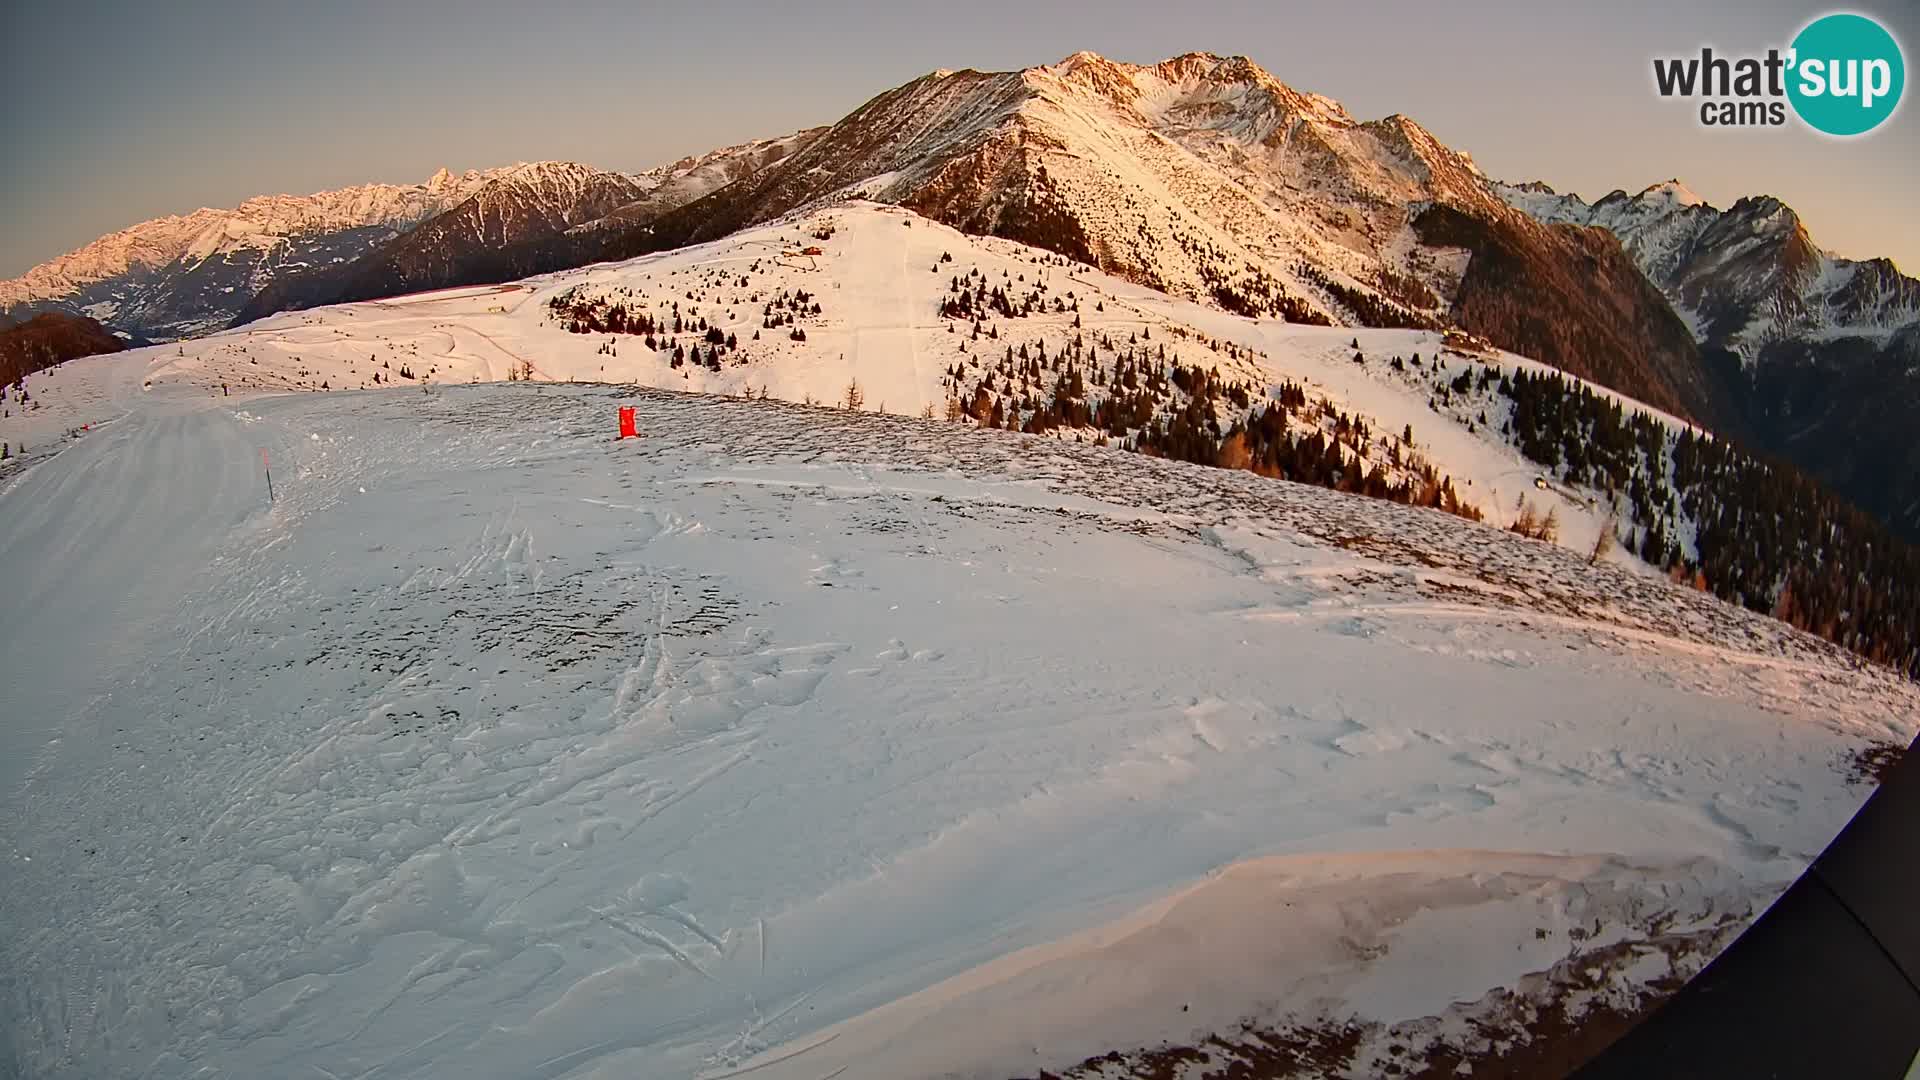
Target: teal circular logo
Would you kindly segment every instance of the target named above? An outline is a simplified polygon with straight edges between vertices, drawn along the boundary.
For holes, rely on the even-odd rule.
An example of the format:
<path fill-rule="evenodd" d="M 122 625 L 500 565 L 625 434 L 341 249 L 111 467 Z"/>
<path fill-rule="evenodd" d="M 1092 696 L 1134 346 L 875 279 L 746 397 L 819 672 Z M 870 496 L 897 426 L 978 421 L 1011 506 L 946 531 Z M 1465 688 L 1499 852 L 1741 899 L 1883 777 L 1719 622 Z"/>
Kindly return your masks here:
<path fill-rule="evenodd" d="M 1810 126 L 1825 134 L 1844 137 L 1867 133 L 1886 121 L 1897 108 L 1904 88 L 1904 61 L 1900 47 L 1891 34 L 1875 20 L 1858 14 L 1842 13 L 1823 16 L 1806 25 L 1793 40 L 1787 94 L 1796 113 Z"/>

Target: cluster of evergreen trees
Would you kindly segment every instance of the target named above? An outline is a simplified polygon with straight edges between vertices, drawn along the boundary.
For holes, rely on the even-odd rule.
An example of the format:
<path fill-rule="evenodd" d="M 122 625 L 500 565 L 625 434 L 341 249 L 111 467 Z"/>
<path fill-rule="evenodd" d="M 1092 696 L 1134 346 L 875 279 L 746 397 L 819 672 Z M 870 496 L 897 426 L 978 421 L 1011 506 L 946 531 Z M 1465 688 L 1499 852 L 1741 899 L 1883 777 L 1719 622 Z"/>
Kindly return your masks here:
<path fill-rule="evenodd" d="M 797 318 L 821 315 L 823 310 L 818 301 L 807 290 L 783 291 L 764 303 L 762 329 L 769 329 L 795 325 Z"/>
<path fill-rule="evenodd" d="M 1895 537 L 1883 524 L 1833 495 L 1798 470 L 1688 429 L 1677 435 L 1644 411 L 1625 412 L 1618 401 L 1555 373 L 1516 372 L 1499 378 L 1499 391 L 1514 401 L 1509 436 L 1521 453 L 1571 482 L 1603 488 L 1625 501 L 1626 544 L 1643 559 L 1726 600 L 1765 613 L 1920 679 L 1920 550 Z M 1682 543 L 1690 523 L 1692 545 Z"/>
<path fill-rule="evenodd" d="M 1335 279 L 1312 264 L 1302 261 L 1293 267 L 1296 274 L 1320 287 L 1356 316 L 1362 325 L 1369 327 L 1413 329 L 1434 329 L 1439 325 L 1437 320 L 1395 300 L 1349 286 Z M 1424 291 L 1431 298 L 1431 293 L 1415 279 L 1393 275 L 1387 276 L 1404 295 L 1416 296 Z"/>
<path fill-rule="evenodd" d="M 549 314 L 573 334 L 618 334 L 648 337 L 666 331 L 648 310 L 629 309 L 626 301 L 589 295 L 578 285 L 548 299 Z M 631 298 L 630 291 L 622 290 L 622 295 Z M 681 332 L 683 327 L 676 325 L 673 332 Z M 678 304 L 674 311 L 678 322 Z"/>
<path fill-rule="evenodd" d="M 1246 317 L 1276 316 L 1292 323 L 1331 325 L 1331 321 L 1300 298 L 1292 295 L 1265 268 L 1244 260 L 1236 267 L 1231 256 L 1204 234 L 1188 231 L 1175 222 L 1169 233 L 1197 270 L 1206 293 L 1225 310 Z"/>
<path fill-rule="evenodd" d="M 405 364 L 395 373 L 390 361 L 381 361 L 380 370 L 371 371 L 371 380 L 372 384 L 392 383 L 392 374 L 397 374 L 401 377 L 411 380 L 417 378 L 411 368 Z M 302 367 L 295 373 L 302 378 L 312 374 Z M 330 389 L 329 385 L 323 381 L 319 389 Z M 387 377 L 383 378 L 382 371 L 390 373 Z M 375 356 L 369 355 L 369 364 Z"/>
<path fill-rule="evenodd" d="M 1545 227 L 1520 216 L 1485 218 L 1436 203 L 1416 216 L 1413 225 L 1423 244 L 1468 249 L 1472 254 L 1447 316 L 1451 322 L 1511 350 L 1614 389 L 1675 415 L 1714 417 L 1719 410 L 1705 378 L 1691 332 L 1605 230 Z"/>
<path fill-rule="evenodd" d="M 687 333 L 711 336 L 720 332 L 693 308 L 683 313 L 679 301 L 672 302 L 671 312 L 657 318 L 648 310 L 630 309 L 624 301 L 586 296 L 576 287 L 549 300 L 550 313 L 570 332 L 578 334 L 612 334 L 644 337 L 649 349 L 659 348 L 658 339 Z M 792 312 L 818 314 L 821 308 L 815 302 L 809 311 L 805 303 L 784 293 L 766 306 L 767 319 L 772 320 L 776 307 L 790 307 Z M 782 312 L 788 322 L 792 320 L 791 312 Z M 724 337 L 708 342 L 712 344 L 724 343 Z M 804 291 L 797 296 L 809 297 Z"/>
<path fill-rule="evenodd" d="M 1499 392 L 1513 401 L 1510 439 L 1527 458 L 1559 472 L 1570 484 L 1591 486 L 1629 496 L 1636 518 L 1650 520 L 1657 509 L 1673 515 L 1673 496 L 1666 483 L 1665 458 L 1668 426 L 1640 409 L 1628 415 L 1617 398 L 1595 392 L 1587 383 L 1570 381 L 1557 373 L 1533 373 L 1523 369 L 1495 377 L 1492 367 L 1482 367 L 1478 380 L 1483 387 L 1497 382 Z M 1462 390 L 1459 380 L 1471 380 L 1471 372 L 1462 372 L 1451 389 Z"/>
<path fill-rule="evenodd" d="M 723 358 L 741 348 L 738 336 L 709 321 L 694 305 L 684 309 L 678 299 L 657 315 L 636 303 L 632 290 L 624 287 L 609 295 L 590 294 L 577 285 L 548 300 L 549 315 L 572 333 L 639 336 L 647 350 L 666 354 L 670 366 L 678 370 L 689 364 L 720 372 Z M 784 290 L 764 300 L 758 293 L 746 299 L 762 304 L 762 328 L 789 327 L 788 337 L 796 342 L 807 340 L 798 319 L 822 315 L 823 308 L 813 293 L 803 290 Z M 747 289 L 749 278 L 728 273 L 724 280 L 710 283 Z M 601 345 L 601 354 L 618 355 L 611 342 Z M 698 295 L 688 289 L 688 299 L 704 299 L 704 290 Z M 692 335 L 693 341 L 681 341 L 681 335 Z"/>
<path fill-rule="evenodd" d="M 10 417 L 12 409 L 9 399 L 10 389 L 24 412 L 32 403 L 32 398 L 26 382 L 26 376 L 21 374 L 11 386 L 0 384 L 0 417 Z"/>
<path fill-rule="evenodd" d="M 1023 318 L 1038 314 L 1078 311 L 1077 299 L 1070 304 L 1064 299 L 1055 296 L 1049 308 L 1046 283 L 1038 278 L 1020 294 L 1021 286 L 1028 286 L 1024 272 L 1015 279 L 1007 272 L 1005 282 L 989 285 L 985 274 L 976 268 L 963 275 L 952 275 L 948 296 L 940 306 L 940 314 L 948 319 L 970 320 L 985 319 L 996 315 L 1003 318 Z"/>
<path fill-rule="evenodd" d="M 1406 504 L 1429 507 L 1477 521 L 1483 520 L 1482 511 L 1461 499 L 1451 480 L 1411 452 L 1401 450 L 1406 440 L 1389 442 L 1388 461 L 1368 461 L 1361 451 L 1369 445 L 1370 434 L 1364 421 L 1339 412 L 1333 413 L 1335 422 L 1331 434 L 1314 422 L 1298 433 L 1290 430 L 1307 407 L 1298 387 L 1290 387 L 1296 397 L 1282 396 L 1265 404 L 1217 444 L 1211 464 L 1248 469 L 1264 476 L 1297 481 Z M 1196 449 L 1203 455 L 1207 449 L 1203 441 Z M 1401 478 L 1391 479 L 1388 467 Z"/>
<path fill-rule="evenodd" d="M 1678 439 L 1673 451 L 1675 480 L 1682 506 L 1695 523 L 1699 567 L 1709 587 L 1723 598 L 1762 611 L 1920 679 L 1920 550 L 1896 537 L 1880 521 L 1836 497 L 1793 467 L 1746 454 L 1724 441 L 1705 438 L 1688 431 Z"/>
<path fill-rule="evenodd" d="M 1243 469 L 1272 478 L 1292 480 L 1414 505 L 1428 506 L 1480 521 L 1482 511 L 1462 500 L 1449 477 L 1439 473 L 1412 449 L 1410 429 L 1403 437 L 1382 439 L 1383 455 L 1366 420 L 1335 410 L 1327 401 L 1310 402 L 1303 388 L 1289 382 L 1263 401 L 1252 383 L 1223 377 L 1218 368 L 1186 363 L 1151 338 L 1149 328 L 1119 343 L 1105 333 L 1090 341 L 1080 332 L 1050 353 L 1045 340 L 1006 346 L 998 361 L 969 360 L 953 365 L 943 377 L 950 395 L 949 415 L 970 417 L 983 426 L 1040 434 L 1063 430 L 1099 433 L 1096 437 L 1145 454 L 1218 467 Z M 1240 354 L 1232 343 L 1201 342 L 1216 353 Z"/>

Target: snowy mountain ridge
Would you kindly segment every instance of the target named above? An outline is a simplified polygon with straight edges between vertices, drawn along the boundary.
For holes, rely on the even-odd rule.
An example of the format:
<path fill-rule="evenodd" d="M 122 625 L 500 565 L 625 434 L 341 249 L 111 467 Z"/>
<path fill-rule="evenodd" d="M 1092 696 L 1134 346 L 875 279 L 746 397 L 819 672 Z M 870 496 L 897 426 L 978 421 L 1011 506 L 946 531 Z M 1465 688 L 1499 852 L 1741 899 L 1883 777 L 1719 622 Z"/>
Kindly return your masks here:
<path fill-rule="evenodd" d="M 456 206 L 495 184 L 516 184 L 555 191 L 580 190 L 600 178 L 621 178 L 638 190 L 636 196 L 670 182 L 696 176 L 702 183 L 729 163 L 760 153 L 784 140 L 768 139 L 721 149 L 627 175 L 571 161 L 524 162 L 456 174 L 443 167 L 422 183 L 411 184 L 371 183 L 301 195 L 273 194 L 250 197 L 232 208 L 201 208 L 186 214 L 165 216 L 130 225 L 32 268 L 17 278 L 0 281 L 0 310 L 62 298 L 106 279 L 143 272 L 152 273 L 176 261 L 194 262 L 247 249 L 269 250 L 300 234 L 337 232 L 378 225 L 399 231 Z"/>
<path fill-rule="evenodd" d="M 337 274 L 378 282 L 372 289 L 382 294 L 397 294 L 444 286 L 472 253 L 499 250 L 532 238 L 551 235 L 605 215 L 672 181 L 673 173 L 665 168 L 643 177 L 633 177 L 571 162 L 549 162 L 511 167 L 453 206 L 345 264 L 320 268 L 311 275 L 299 275 L 276 282 L 247 303 L 250 308 L 263 296 L 301 287 L 313 276 L 329 278 Z"/>
<path fill-rule="evenodd" d="M 761 139 L 680 159 L 672 164 L 634 175 L 634 179 L 647 189 L 644 196 L 600 217 L 573 226 L 579 229 L 598 229 L 640 223 L 676 207 L 692 201 L 782 159 L 827 130 L 822 126 L 775 138 Z"/>
<path fill-rule="evenodd" d="M 695 244 L 853 196 L 902 205 L 967 232 L 999 236 L 1045 249 L 1160 291 L 1248 316 L 1280 316 L 1297 323 L 1413 328 L 1461 326 L 1699 421 L 1716 415 L 1685 326 L 1618 248 L 1589 234 L 1545 226 L 1491 194 L 1477 165 L 1404 115 L 1359 122 L 1332 98 L 1295 91 L 1247 58 L 1190 53 L 1151 65 L 1121 63 L 1083 51 L 1054 64 L 1013 71 L 940 70 L 879 94 L 781 161 L 642 225 L 570 233 L 567 244 L 537 243 L 512 254 L 502 280 Z"/>
<path fill-rule="evenodd" d="M 1351 319 L 1336 297 L 1290 265 L 1302 259 L 1341 276 L 1342 283 L 1365 293 L 1383 266 L 1399 270 L 1387 250 L 1405 227 L 1405 204 L 1443 199 L 1497 214 L 1474 166 L 1405 116 L 1361 124 L 1332 99 L 1293 91 L 1247 58 L 1191 53 L 1152 65 L 1123 64 L 1083 51 L 1056 64 L 1010 72 L 940 71 L 878 96 L 833 127 L 821 140 L 735 197 L 754 204 L 731 216 L 718 207 L 694 212 L 717 217 L 698 237 L 853 193 L 903 204 L 965 228 L 1034 241 L 1176 295 L 1215 300 L 1222 288 L 1258 286 L 1263 291 L 1240 302 L 1259 309 L 1297 295 L 1300 313 Z M 1054 215 L 1063 234 L 1048 235 Z"/>
<path fill-rule="evenodd" d="M 1908 317 L 1920 293 L 1886 263 L 1848 263 L 1821 256 L 1787 208 L 1751 199 L 1722 214 L 1676 182 L 1589 206 L 1539 185 L 1505 187 L 1404 114 L 1361 122 L 1332 98 L 1293 89 L 1249 59 L 1194 52 L 1153 64 L 1121 63 L 1084 51 L 1055 63 L 1012 72 L 937 71 L 878 95 L 833 125 L 717 151 L 630 176 L 556 164 L 519 167 L 402 234 L 383 226 L 287 240 L 284 254 L 241 253 L 105 280 L 61 302 L 131 331 L 165 340 L 282 310 L 519 278 L 704 242 L 856 195 L 898 204 L 965 231 L 1025 242 L 1171 295 L 1245 316 L 1277 316 L 1299 324 L 1437 330 L 1451 325 L 1694 422 L 1784 453 L 1888 520 L 1920 530 L 1920 492 L 1876 493 L 1869 466 L 1899 450 L 1907 397 L 1877 381 L 1863 438 L 1838 431 L 1863 405 L 1856 390 L 1809 402 L 1802 370 L 1835 366 L 1865 343 L 1887 354 L 1883 366 L 1920 372 L 1920 326 Z M 1790 377 L 1724 375 L 1722 353 L 1746 360 L 1787 344 Z M 430 186 L 459 187 L 465 180 L 442 174 Z"/>
<path fill-rule="evenodd" d="M 557 164 L 508 175 L 483 187 L 468 199 L 396 237 L 377 244 L 352 259 L 277 279 L 245 301 L 232 321 L 240 325 L 273 312 L 514 278 L 512 253 L 523 248 L 564 242 L 566 237 L 643 223 L 779 160 L 807 142 L 816 132 L 802 131 L 780 138 L 759 140 L 687 158 L 637 174 L 624 175 L 572 164 Z"/>
<path fill-rule="evenodd" d="M 1689 320 L 1705 345 L 1729 349 L 1751 365 L 1768 343 L 1793 338 L 1863 337 L 1882 343 L 1902 329 L 1920 322 L 1920 282 L 1904 275 L 1888 259 L 1849 260 L 1819 248 L 1795 211 L 1770 196 L 1745 197 L 1722 211 L 1674 180 L 1653 185 L 1632 196 L 1619 189 L 1590 204 L 1573 194 L 1561 194 L 1539 182 L 1522 185 L 1493 184 L 1493 189 L 1511 204 L 1546 222 L 1601 227 L 1615 234 L 1647 275 Z"/>
<path fill-rule="evenodd" d="M 167 215 L 130 226 L 34 267 L 18 278 L 0 282 L 0 308 L 60 298 L 104 279 L 137 272 L 153 272 L 177 260 L 200 261 L 219 253 L 272 248 L 295 234 L 334 232 L 368 226 L 404 227 L 455 204 L 495 179 L 539 166 L 525 164 L 453 174 L 444 167 L 423 183 L 401 185 L 373 183 L 300 195 L 279 194 L 250 197 L 231 209 L 202 208 L 183 215 Z"/>
<path fill-rule="evenodd" d="M 84 313 L 118 330 L 161 342 L 223 329 L 259 295 L 290 281 L 344 268 L 447 214 L 459 215 L 409 242 L 415 249 L 454 246 L 501 248 L 621 212 L 630 220 L 698 197 L 778 157 L 808 133 L 722 148 L 630 175 L 570 161 L 525 162 L 456 174 L 442 168 L 421 184 L 364 184 L 305 195 L 256 195 L 229 209 L 207 208 L 145 221 L 107 235 L 0 284 L 0 313 L 26 314 L 45 309 Z M 396 290 L 434 275 L 431 266 L 398 267 L 386 275 Z"/>
<path fill-rule="evenodd" d="M 560 215 L 517 205 L 553 206 L 581 166 L 522 166 L 512 179 L 530 189 L 499 217 L 539 224 L 517 229 L 461 219 L 395 247 L 395 235 L 507 178 L 499 171 L 429 181 L 445 197 L 402 213 L 361 213 L 380 220 L 315 244 L 306 232 L 279 248 L 246 248 L 213 261 L 180 263 L 182 251 L 222 252 L 225 240 L 171 241 L 163 221 L 142 241 L 139 229 L 13 284 L 14 295 L 68 305 L 145 336 L 166 340 L 279 310 L 435 287 L 501 281 L 708 239 L 854 194 L 899 203 L 960 228 L 1030 242 L 1169 293 L 1245 313 L 1351 326 L 1437 327 L 1454 322 L 1703 422 L 1716 414 L 1683 331 L 1622 258 L 1549 232 L 1493 195 L 1477 165 L 1404 115 L 1359 122 L 1331 97 L 1294 90 L 1249 59 L 1193 52 L 1153 64 L 1121 63 L 1084 51 L 1056 63 L 1013 72 L 938 71 L 881 94 L 830 127 L 726 149 L 635 175 L 600 174 L 598 188 Z M 1476 250 L 1522 266 L 1518 281 L 1547 291 L 1503 307 L 1516 275 L 1474 270 Z M 1466 213 L 1479 230 L 1452 228 L 1436 208 Z M 1550 331 L 1523 325 L 1525 310 L 1547 311 Z M 624 206 L 607 205 L 622 178 L 635 186 Z M 266 237 L 267 226 L 251 224 L 217 231 Z M 137 242 L 155 247 L 141 262 L 124 255 Z M 347 192 L 326 201 L 354 204 Z"/>

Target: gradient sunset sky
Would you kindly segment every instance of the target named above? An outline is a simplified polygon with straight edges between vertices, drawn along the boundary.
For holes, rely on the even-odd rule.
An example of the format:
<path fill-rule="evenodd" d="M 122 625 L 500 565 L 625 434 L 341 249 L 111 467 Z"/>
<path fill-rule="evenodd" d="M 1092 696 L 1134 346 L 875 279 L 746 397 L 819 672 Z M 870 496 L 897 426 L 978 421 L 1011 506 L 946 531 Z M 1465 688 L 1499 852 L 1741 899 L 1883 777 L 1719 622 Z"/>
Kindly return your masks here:
<path fill-rule="evenodd" d="M 1196 50 L 1248 55 L 1290 86 L 1339 98 L 1360 119 L 1405 112 L 1503 180 L 1539 179 L 1590 198 L 1675 177 L 1722 208 L 1744 194 L 1775 194 L 1797 209 L 1820 245 L 1849 257 L 1885 256 L 1920 274 L 1920 224 L 1913 171 L 1920 158 L 1920 111 L 1910 102 L 1872 137 L 1835 142 L 1798 128 L 1716 131 L 1700 127 L 1695 106 L 1653 94 L 1650 59 L 1700 50 L 1763 54 L 1831 5 L 1782 2 L 1485 2 L 1211 3 L 1204 0 L 1122 0 L 1101 4 L 959 0 L 818 4 L 741 0 L 672 4 L 428 0 L 220 3 L 10 1 L 0 23 L 13 46 L 0 74 L 4 231 L 0 231 L 0 278 L 145 218 L 276 192 L 301 193 L 371 181 L 418 182 L 443 165 L 457 171 L 524 160 L 571 159 L 617 169 L 639 169 L 719 146 L 834 121 L 873 95 L 936 68 L 1008 69 L 1053 62 L 1081 48 L 1140 63 Z M 1882 20 L 1912 56 L 1920 35 L 1920 5 L 1905 1 L 1847 7 Z"/>

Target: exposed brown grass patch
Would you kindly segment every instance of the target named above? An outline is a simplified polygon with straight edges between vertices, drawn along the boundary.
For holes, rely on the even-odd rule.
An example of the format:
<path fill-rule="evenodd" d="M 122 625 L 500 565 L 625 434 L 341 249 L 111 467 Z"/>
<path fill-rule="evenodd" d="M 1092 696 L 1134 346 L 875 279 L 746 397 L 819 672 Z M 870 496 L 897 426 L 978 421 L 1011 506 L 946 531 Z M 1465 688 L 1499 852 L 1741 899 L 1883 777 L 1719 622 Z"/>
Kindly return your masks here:
<path fill-rule="evenodd" d="M 1856 783 L 1877 785 L 1885 782 L 1903 759 L 1908 750 L 1907 746 L 1888 743 L 1884 744 L 1871 744 L 1854 751 L 1849 760 L 1848 779 Z"/>
<path fill-rule="evenodd" d="M 1668 999 L 1735 935 L 1737 920 L 1728 919 L 1706 928 L 1680 932 L 1656 925 L 1648 938 L 1576 952 L 1547 970 L 1438 1016 L 1390 1024 L 1351 1019 L 1329 1019 L 1288 1023 L 1243 1023 L 1238 1030 L 1211 1035 L 1184 1046 L 1167 1045 L 1103 1054 L 1057 1072 L 1041 1071 L 1034 1080 L 1275 1080 L 1357 1075 L 1433 1080 L 1469 1074 L 1479 1080 L 1530 1080 L 1568 1075 L 1593 1058 Z M 1666 974 L 1633 983 L 1622 976 L 1654 952 L 1667 958 Z"/>

